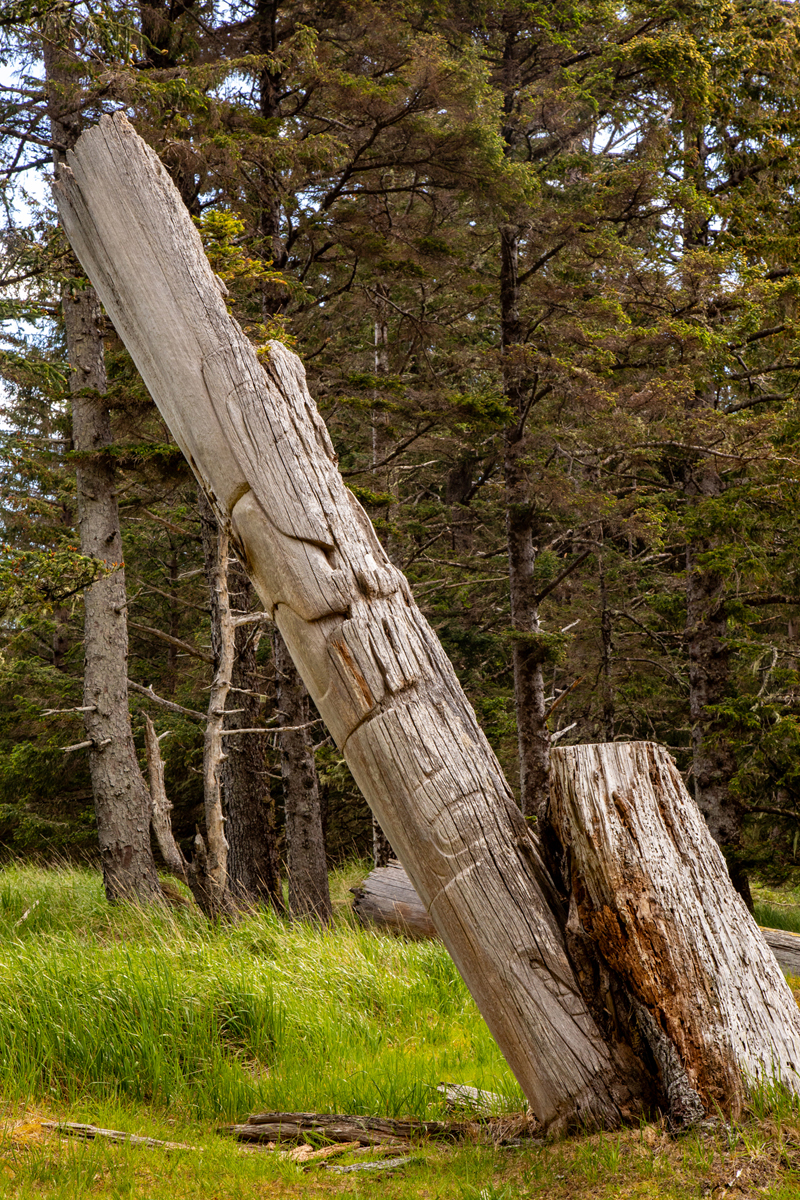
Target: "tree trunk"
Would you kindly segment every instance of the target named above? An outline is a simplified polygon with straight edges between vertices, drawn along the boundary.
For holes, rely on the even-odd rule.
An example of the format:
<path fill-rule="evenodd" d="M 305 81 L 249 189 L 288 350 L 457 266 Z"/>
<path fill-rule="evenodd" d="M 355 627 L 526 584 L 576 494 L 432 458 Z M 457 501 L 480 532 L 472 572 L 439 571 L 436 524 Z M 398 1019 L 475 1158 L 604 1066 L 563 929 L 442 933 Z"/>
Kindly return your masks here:
<path fill-rule="evenodd" d="M 109 900 L 130 899 L 145 901 L 161 895 L 150 843 L 150 800 L 135 751 L 128 704 L 127 665 L 128 649 L 125 578 L 113 458 L 106 451 L 112 440 L 110 416 L 104 400 L 106 378 L 100 307 L 94 289 L 73 277 L 64 292 L 62 301 L 72 397 L 73 449 L 81 455 L 77 472 L 77 494 L 81 552 L 105 563 L 110 572 L 86 589 L 84 601 L 84 725 L 89 748 L 89 764 L 106 894 Z M 58 31 L 52 28 L 43 43 L 51 127 L 54 142 L 74 146 L 79 134 L 79 121 L 71 101 L 75 84 L 65 56 L 58 46 Z M 56 167 L 62 156 L 55 154 Z"/>
<path fill-rule="evenodd" d="M 332 918 L 318 779 L 311 740 L 307 726 L 310 719 L 308 695 L 279 629 L 275 628 L 273 639 L 277 707 L 282 728 L 293 730 L 280 735 L 280 745 L 288 866 L 289 908 L 292 918 L 316 919 L 326 925 Z"/>
<path fill-rule="evenodd" d="M 713 711 L 713 706 L 721 704 L 729 694 L 730 652 L 727 642 L 727 617 L 725 603 L 725 578 L 719 571 L 703 567 L 702 560 L 714 547 L 708 543 L 688 546 L 686 553 L 687 648 L 689 660 L 689 697 L 692 732 L 692 774 L 695 798 L 714 838 L 725 854 L 732 881 L 752 912 L 753 905 L 747 875 L 741 864 L 742 813 L 729 785 L 736 771 L 735 755 L 723 721 Z"/>
<path fill-rule="evenodd" d="M 377 307 L 374 323 L 374 368 L 376 379 L 389 375 L 389 336 L 387 291 L 384 285 L 378 284 L 375 288 Z M 386 413 L 374 407 L 371 415 L 372 431 L 372 473 L 376 483 L 375 491 L 380 491 L 379 477 L 380 465 L 388 450 L 388 442 L 386 424 Z M 372 818 L 372 835 L 373 863 L 376 868 L 386 867 L 396 857 L 388 838 L 373 813 Z M 389 487 L 388 471 L 385 486 Z M 387 509 L 387 522 L 389 514 Z"/>
<path fill-rule="evenodd" d="M 718 1108 L 736 1118 L 741 1111 L 748 1080 L 780 1081 L 796 1092 L 800 1087 L 800 1013 L 772 952 L 732 886 L 723 858 L 667 751 L 651 743 L 615 744 L 561 748 L 552 753 L 552 798 L 550 818 L 566 853 L 572 893 L 568 934 L 573 960 L 583 964 L 584 993 L 594 993 L 600 1020 L 612 1025 L 620 1015 L 611 979 L 649 1013 L 654 1026 L 669 1038 L 691 1085 L 710 1112 Z"/>
<path fill-rule="evenodd" d="M 501 228 L 501 273 L 500 288 L 504 389 L 518 419 L 505 431 L 504 464 L 506 499 L 506 523 L 513 650 L 514 691 L 520 771 L 520 807 L 526 816 L 539 817 L 546 811 L 549 795 L 549 770 L 550 736 L 547 729 L 542 647 L 534 578 L 537 550 L 534 545 L 533 521 L 525 461 L 526 399 L 533 384 L 520 364 L 522 334 L 519 312 L 518 252 L 519 231 L 512 224 Z"/>
<path fill-rule="evenodd" d="M 251 905 L 259 902 L 283 909 L 275 830 L 274 805 L 269 789 L 266 739 L 263 734 L 251 732 L 225 737 L 225 753 L 219 767 L 220 789 L 225 817 L 225 834 L 227 842 L 227 888 L 235 904 Z M 239 624 L 223 630 L 223 624 L 231 624 L 230 617 L 245 616 L 251 609 L 252 587 L 239 563 L 231 558 L 227 563 L 227 591 L 230 601 L 225 612 L 221 612 L 217 588 L 210 585 L 211 640 L 216 672 L 221 665 L 223 639 L 232 638 L 230 687 L 225 707 L 236 709 L 236 713 L 223 719 L 223 731 L 237 728 L 254 729 L 260 716 L 262 701 L 257 692 L 258 672 L 256 662 L 256 625 Z M 202 492 L 198 496 L 206 574 L 211 582 L 219 572 L 220 534 L 212 509 Z"/>
<path fill-rule="evenodd" d="M 542 1125 L 560 1127 L 570 1122 L 614 1124 L 635 1105 L 642 1072 L 622 1050 L 607 1042 L 582 999 L 554 910 L 559 904 L 540 854 L 440 644 L 417 608 L 403 575 L 389 562 L 364 512 L 341 480 L 327 432 L 309 395 L 300 361 L 279 343 L 272 343 L 265 368 L 228 313 L 186 208 L 155 156 L 119 112 L 82 136 L 55 186 L 67 233 L 169 426 L 203 485 L 224 528 L 229 525 L 263 603 L 273 616 L 324 720 L 424 902 Z"/>
<path fill-rule="evenodd" d="M 603 549 L 598 556 L 600 601 L 601 666 L 602 727 L 604 741 L 610 742 L 614 740 L 615 732 L 615 703 L 613 681 L 613 655 L 614 651 L 612 614 L 609 607 L 606 571 Z"/>
<path fill-rule="evenodd" d="M 753 903 L 746 871 L 742 863 L 742 810 L 730 786 L 736 770 L 736 758 L 724 719 L 716 715 L 712 708 L 728 699 L 730 686 L 730 650 L 727 641 L 726 582 L 724 572 L 709 563 L 720 547 L 720 536 L 715 527 L 720 517 L 716 505 L 708 518 L 702 508 L 719 500 L 726 488 L 714 455 L 701 453 L 684 462 L 683 490 L 687 503 L 688 530 L 686 552 L 686 642 L 689 661 L 689 696 L 692 733 L 692 775 L 695 798 L 714 838 L 723 851 L 734 886 L 752 912 Z M 702 118 L 693 99 L 685 97 L 676 111 L 683 144 L 683 175 L 698 197 L 708 191 L 707 163 L 708 155 Z M 702 302 L 705 285 L 694 255 L 708 246 L 708 216 L 699 205 L 692 205 L 682 214 L 684 257 L 681 275 L 687 308 Z M 687 417 L 692 424 L 715 409 L 715 397 L 704 379 L 687 400 Z"/>

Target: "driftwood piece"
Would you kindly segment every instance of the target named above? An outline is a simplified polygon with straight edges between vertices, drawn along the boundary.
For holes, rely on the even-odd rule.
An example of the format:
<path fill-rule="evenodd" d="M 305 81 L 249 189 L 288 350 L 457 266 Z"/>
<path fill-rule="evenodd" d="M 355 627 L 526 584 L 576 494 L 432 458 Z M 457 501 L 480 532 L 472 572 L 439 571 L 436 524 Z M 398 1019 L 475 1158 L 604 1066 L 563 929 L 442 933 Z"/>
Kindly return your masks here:
<path fill-rule="evenodd" d="M 41 1127 L 68 1136 L 73 1136 L 87 1140 L 102 1139 L 120 1143 L 127 1143 L 133 1145 L 170 1150 L 189 1150 L 196 1151 L 196 1147 L 186 1144 L 160 1140 L 128 1133 L 123 1131 L 113 1130 L 82 1123 L 41 1121 Z"/>
<path fill-rule="evenodd" d="M 613 1000 L 613 995 L 601 996 L 606 969 L 649 1014 L 657 1027 L 669 1038 L 692 1086 L 708 1108 L 737 1113 L 744 1096 L 743 1080 L 780 1080 L 795 1091 L 800 1090 L 800 1013 L 773 954 L 731 884 L 725 862 L 670 755 L 652 743 L 614 744 L 568 747 L 553 752 L 550 819 L 565 851 L 565 865 L 573 896 L 568 929 L 574 961 L 584 961 L 584 990 L 590 995 L 594 983 L 599 1005 Z"/>
<path fill-rule="evenodd" d="M 394 932 L 420 938 L 438 936 L 435 925 L 422 904 L 403 866 L 396 860 L 387 865 L 374 869 L 359 887 L 351 889 L 355 896 L 353 911 L 362 924 L 388 928 Z"/>
<path fill-rule="evenodd" d="M 326 428 L 313 405 L 300 361 L 280 344 L 270 343 L 265 365 L 225 309 L 221 286 L 209 268 L 197 231 L 164 168 L 119 112 L 83 134 L 56 177 L 55 192 L 65 230 L 156 403 L 236 546 L 267 611 L 272 614 L 318 709 L 417 890 L 541 1123 L 557 1127 L 572 1122 L 615 1124 L 638 1103 L 640 1071 L 608 1045 L 581 995 L 553 909 L 555 897 L 538 849 L 438 640 L 414 602 L 406 580 L 388 559 L 363 509 L 343 484 Z"/>

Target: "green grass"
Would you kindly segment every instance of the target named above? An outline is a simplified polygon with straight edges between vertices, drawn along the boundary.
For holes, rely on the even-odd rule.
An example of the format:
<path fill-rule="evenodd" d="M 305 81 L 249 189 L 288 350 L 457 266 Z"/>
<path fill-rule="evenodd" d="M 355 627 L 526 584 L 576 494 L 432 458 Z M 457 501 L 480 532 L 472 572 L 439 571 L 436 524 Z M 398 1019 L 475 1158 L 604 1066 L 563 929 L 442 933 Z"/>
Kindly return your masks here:
<path fill-rule="evenodd" d="M 436 942 L 416 943 L 367 933 L 342 918 L 328 934 L 302 923 L 291 925 L 265 910 L 233 926 L 209 927 L 194 911 L 106 905 L 97 875 L 74 869 L 48 871 L 11 865 L 0 876 L 0 1088 L 6 1097 L 49 1096 L 71 1103 L 79 1097 L 130 1099 L 197 1119 L 236 1118 L 260 1108 L 426 1115 L 439 1109 L 436 1084 L 446 1078 L 522 1099 L 518 1089 L 443 946 Z"/>
<path fill-rule="evenodd" d="M 793 907 L 779 907 L 773 904 L 762 902 L 757 902 L 754 907 L 756 920 L 759 925 L 764 927 L 784 930 L 795 933 L 800 933 L 800 909 Z"/>
<path fill-rule="evenodd" d="M 143 909 L 105 904 L 99 877 L 89 871 L 8 866 L 0 875 L 0 1090 L 5 1105 L 0 1126 L 0 1200 L 70 1200 L 80 1196 L 107 1200 L 267 1200 L 378 1200 L 676 1200 L 726 1192 L 735 1177 L 739 1194 L 782 1200 L 800 1199 L 800 1111 L 780 1090 L 756 1094 L 752 1116 L 737 1129 L 698 1133 L 673 1142 L 660 1123 L 510 1150 L 477 1144 L 415 1146 L 411 1164 L 396 1174 L 344 1175 L 290 1162 L 272 1153 L 248 1153 L 218 1132 L 218 1125 L 263 1108 L 428 1116 L 440 1114 L 439 1080 L 471 1084 L 521 1100 L 520 1093 L 443 947 L 437 942 L 415 943 L 365 932 L 352 923 L 345 901 L 364 867 L 355 864 L 332 880 L 340 911 L 334 929 L 325 933 L 260 912 L 233 926 L 210 927 L 191 909 Z M 63 1140 L 42 1130 L 41 1119 L 82 1121 L 190 1145 L 189 1151 Z"/>

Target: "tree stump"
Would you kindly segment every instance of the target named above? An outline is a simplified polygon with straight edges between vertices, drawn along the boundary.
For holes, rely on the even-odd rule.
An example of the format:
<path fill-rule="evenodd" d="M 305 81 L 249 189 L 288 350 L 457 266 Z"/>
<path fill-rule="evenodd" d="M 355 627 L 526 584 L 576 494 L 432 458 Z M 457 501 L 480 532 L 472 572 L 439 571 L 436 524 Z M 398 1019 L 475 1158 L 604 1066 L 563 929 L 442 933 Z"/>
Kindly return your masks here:
<path fill-rule="evenodd" d="M 708 1108 L 739 1113 L 748 1082 L 778 1079 L 795 1091 L 800 1090 L 800 1012 L 775 958 L 732 884 L 723 858 L 668 752 L 652 743 L 613 743 L 563 748 L 553 751 L 549 819 L 565 851 L 565 878 L 572 889 L 567 943 L 601 1023 L 613 1024 L 615 997 L 607 982 L 611 975 L 645 1009 L 672 1043 L 691 1084 Z"/>

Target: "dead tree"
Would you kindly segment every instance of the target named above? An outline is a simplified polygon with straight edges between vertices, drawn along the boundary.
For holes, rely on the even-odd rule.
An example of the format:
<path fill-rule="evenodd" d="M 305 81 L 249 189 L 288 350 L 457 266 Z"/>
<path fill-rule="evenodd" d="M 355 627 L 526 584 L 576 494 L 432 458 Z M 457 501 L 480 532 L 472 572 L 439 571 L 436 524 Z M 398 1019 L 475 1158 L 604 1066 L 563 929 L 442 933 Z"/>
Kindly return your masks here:
<path fill-rule="evenodd" d="M 246 574 L 235 559 L 228 557 L 228 537 L 220 530 L 202 491 L 198 497 L 205 568 L 209 586 L 211 614 L 211 639 L 216 679 L 223 664 L 230 670 L 225 707 L 218 715 L 209 713 L 219 725 L 219 738 L 224 738 L 215 772 L 210 780 L 213 795 L 218 796 L 225 817 L 226 861 L 226 888 L 235 905 L 246 907 L 261 902 L 283 910 L 273 806 L 267 777 L 268 765 L 264 733 L 257 729 L 263 698 L 257 692 L 258 669 L 256 663 L 256 641 L 265 624 L 263 614 L 250 611 L 253 592 Z M 221 592 L 218 581 L 224 571 L 226 586 Z M 226 562 L 220 559 L 224 548 Z M 239 727 L 246 732 L 233 733 Z"/>
<path fill-rule="evenodd" d="M 264 366 L 229 314 L 185 208 L 161 164 L 120 113 L 84 134 L 55 182 L 59 206 L 67 234 L 170 428 L 236 544 L 267 611 L 272 613 L 315 703 L 403 864 L 542 1124 L 555 1128 L 576 1121 L 613 1125 L 635 1109 L 647 1087 L 648 1070 L 614 1031 L 595 1020 L 566 951 L 558 893 L 445 653 L 414 602 L 407 582 L 387 558 L 365 514 L 343 484 L 327 432 L 308 393 L 301 364 L 283 345 L 272 343 Z M 754 1051 L 761 1061 L 769 1061 L 772 1048 L 762 1043 Z"/>

